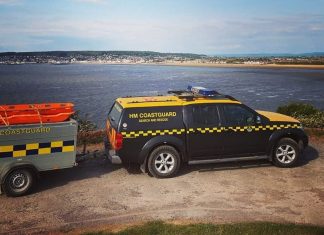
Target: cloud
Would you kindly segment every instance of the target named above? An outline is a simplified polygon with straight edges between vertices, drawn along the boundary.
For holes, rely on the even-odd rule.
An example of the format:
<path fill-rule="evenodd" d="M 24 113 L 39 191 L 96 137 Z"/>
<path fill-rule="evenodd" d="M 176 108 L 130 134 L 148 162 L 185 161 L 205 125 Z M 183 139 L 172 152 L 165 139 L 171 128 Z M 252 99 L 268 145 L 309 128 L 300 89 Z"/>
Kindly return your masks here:
<path fill-rule="evenodd" d="M 54 40 L 48 39 L 35 38 L 29 37 L 25 37 L 15 38 L 13 39 L 9 37 L 10 38 L 5 38 L 0 41 L 0 51 L 29 51 L 28 49 L 26 50 L 26 48 L 40 48 L 43 46 L 49 45 Z M 8 40 L 3 40 L 6 39 Z"/>
<path fill-rule="evenodd" d="M 0 5 L 15 5 L 21 2 L 20 0 L 0 0 Z"/>
<path fill-rule="evenodd" d="M 313 24 L 315 25 L 311 25 L 310 28 L 311 31 L 316 31 L 317 32 L 324 31 L 324 24 Z"/>
<path fill-rule="evenodd" d="M 103 3 L 106 1 L 104 0 L 72 0 L 74 1 L 88 3 Z"/>
<path fill-rule="evenodd" d="M 16 22 L 12 20 L 0 21 L 0 43 L 3 48 L 5 44 L 12 47 L 19 42 L 19 47 L 28 50 L 28 44 L 34 48 L 38 43 L 42 46 L 54 43 L 50 39 L 55 37 L 80 39 L 84 44 L 84 50 L 88 49 L 87 45 L 97 44 L 101 46 L 96 49 L 148 50 L 163 51 L 191 52 L 212 54 L 219 53 L 225 53 L 274 52 L 290 52 L 295 48 L 305 51 L 315 48 L 323 51 L 324 30 L 323 26 L 324 16 L 314 15 L 297 15 L 288 17 L 240 18 L 214 18 L 203 22 L 156 20 L 145 21 L 140 19 L 132 21 L 120 18 L 116 20 L 81 19 L 75 20 L 62 18 L 54 20 L 49 18 L 39 21 L 36 17 L 25 21 Z M 64 45 L 64 41 L 60 41 L 58 47 Z M 34 36 L 43 37 L 44 41 L 39 39 Z M 17 37 L 21 40 L 11 40 Z"/>

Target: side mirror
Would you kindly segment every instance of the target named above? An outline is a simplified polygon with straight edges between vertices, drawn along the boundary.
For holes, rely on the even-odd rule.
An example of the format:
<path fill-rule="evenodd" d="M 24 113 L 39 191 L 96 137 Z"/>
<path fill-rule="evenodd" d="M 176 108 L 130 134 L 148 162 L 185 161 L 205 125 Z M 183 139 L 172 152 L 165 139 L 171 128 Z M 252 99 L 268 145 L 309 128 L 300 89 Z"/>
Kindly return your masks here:
<path fill-rule="evenodd" d="M 253 124 L 254 121 L 252 117 L 248 117 L 247 120 L 247 124 Z"/>
<path fill-rule="evenodd" d="M 261 117 L 259 116 L 256 117 L 256 122 L 257 124 L 261 124 Z"/>

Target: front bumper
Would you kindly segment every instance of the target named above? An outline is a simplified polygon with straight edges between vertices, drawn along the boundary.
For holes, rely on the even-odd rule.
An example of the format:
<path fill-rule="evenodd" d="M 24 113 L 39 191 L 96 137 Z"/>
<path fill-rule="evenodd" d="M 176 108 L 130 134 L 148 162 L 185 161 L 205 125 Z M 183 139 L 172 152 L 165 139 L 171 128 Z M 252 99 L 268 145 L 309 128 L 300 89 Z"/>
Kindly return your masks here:
<path fill-rule="evenodd" d="M 116 151 L 110 148 L 110 145 L 108 140 L 106 136 L 104 139 L 105 151 L 105 153 L 108 158 L 111 162 L 113 164 L 120 164 L 122 163 L 121 158 L 117 155 Z"/>

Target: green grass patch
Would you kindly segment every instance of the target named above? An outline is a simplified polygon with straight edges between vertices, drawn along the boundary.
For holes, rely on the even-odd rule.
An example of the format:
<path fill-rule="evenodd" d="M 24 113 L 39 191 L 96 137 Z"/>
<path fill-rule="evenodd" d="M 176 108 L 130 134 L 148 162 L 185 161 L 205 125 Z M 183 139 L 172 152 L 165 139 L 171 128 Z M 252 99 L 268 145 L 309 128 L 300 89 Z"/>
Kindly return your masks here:
<path fill-rule="evenodd" d="M 223 224 L 218 225 L 216 224 L 199 224 L 179 225 L 171 224 L 160 221 L 153 222 L 148 222 L 143 225 L 133 226 L 121 231 L 114 233 L 108 231 L 92 232 L 84 234 L 91 235 L 213 235 L 217 234 L 222 235 L 251 235 L 253 234 L 264 235 L 320 235 L 324 234 L 324 227 L 313 226 L 309 225 L 284 224 L 270 223 L 265 222 L 247 223 Z"/>
<path fill-rule="evenodd" d="M 320 110 L 309 104 L 301 103 L 292 103 L 287 105 L 281 106 L 278 107 L 277 112 L 283 114 L 291 116 L 299 120 L 305 127 L 314 128 L 324 128 L 324 111 Z"/>

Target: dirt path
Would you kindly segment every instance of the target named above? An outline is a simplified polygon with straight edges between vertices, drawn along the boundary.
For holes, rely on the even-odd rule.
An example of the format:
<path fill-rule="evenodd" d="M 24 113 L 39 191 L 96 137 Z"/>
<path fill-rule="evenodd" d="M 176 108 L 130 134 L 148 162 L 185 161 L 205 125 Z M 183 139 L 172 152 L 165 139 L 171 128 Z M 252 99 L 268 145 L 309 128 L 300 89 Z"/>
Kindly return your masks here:
<path fill-rule="evenodd" d="M 324 152 L 323 139 L 311 139 L 311 146 L 306 151 L 306 155 L 299 167 L 288 169 L 277 168 L 265 161 L 238 163 L 191 166 L 184 166 L 178 177 L 159 180 L 143 174 L 136 168 L 132 167 L 127 170 L 123 167 L 113 165 L 101 158 L 85 162 L 73 169 L 43 174 L 36 191 L 30 195 L 18 198 L 9 198 L 5 196 L 0 196 L 0 232 L 25 233 L 31 233 L 55 230 L 68 231 L 77 227 L 97 226 L 111 224 L 135 223 L 140 221 L 153 219 L 184 220 L 208 222 L 265 221 L 306 223 L 324 225 Z"/>

